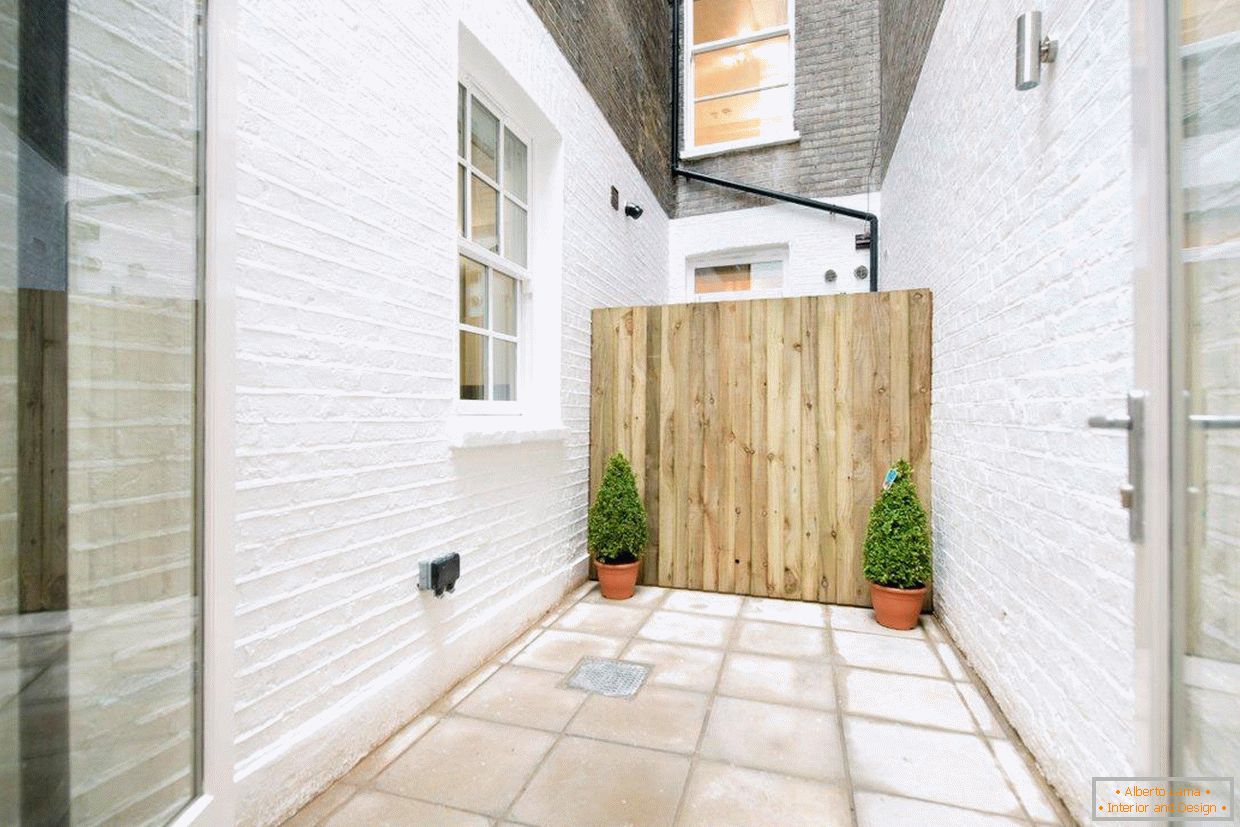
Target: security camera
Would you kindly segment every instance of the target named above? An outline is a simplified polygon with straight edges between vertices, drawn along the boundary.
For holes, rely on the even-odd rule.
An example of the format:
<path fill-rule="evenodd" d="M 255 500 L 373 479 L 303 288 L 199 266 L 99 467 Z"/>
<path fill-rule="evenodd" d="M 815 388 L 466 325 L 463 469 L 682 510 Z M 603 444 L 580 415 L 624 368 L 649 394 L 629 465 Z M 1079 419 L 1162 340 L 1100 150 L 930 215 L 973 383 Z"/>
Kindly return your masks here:
<path fill-rule="evenodd" d="M 625 215 L 633 219 L 639 219 L 643 214 L 644 210 L 640 205 L 632 203 L 626 203 L 624 210 Z"/>

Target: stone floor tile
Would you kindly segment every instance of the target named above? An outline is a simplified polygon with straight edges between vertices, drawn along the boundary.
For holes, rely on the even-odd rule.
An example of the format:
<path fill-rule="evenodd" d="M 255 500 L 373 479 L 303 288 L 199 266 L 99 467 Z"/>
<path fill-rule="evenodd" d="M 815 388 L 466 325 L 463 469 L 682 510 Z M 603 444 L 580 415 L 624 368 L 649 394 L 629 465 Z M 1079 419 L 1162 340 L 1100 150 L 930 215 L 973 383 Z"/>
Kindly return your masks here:
<path fill-rule="evenodd" d="M 473 717 L 521 726 L 554 731 L 561 731 L 586 699 L 586 692 L 563 686 L 564 674 L 509 665 L 502 668 L 457 706 L 456 713 Z"/>
<path fill-rule="evenodd" d="M 295 815 L 285 821 L 282 827 L 316 827 L 321 824 L 336 810 L 343 805 L 357 792 L 358 788 L 350 784 L 342 782 L 335 782 L 298 811 Z"/>
<path fill-rule="evenodd" d="M 746 597 L 742 606 L 741 617 L 748 620 L 753 620 L 783 623 L 827 629 L 829 624 L 827 607 L 820 604 L 799 601 L 760 597 Z"/>
<path fill-rule="evenodd" d="M 941 679 L 846 668 L 843 675 L 843 695 L 839 701 L 843 712 L 967 732 L 974 732 L 974 721 L 952 682 Z"/>
<path fill-rule="evenodd" d="M 883 635 L 906 638 L 926 639 L 926 634 L 920 625 L 911 630 L 895 630 L 882 626 L 875 620 L 873 609 L 863 607 L 841 606 L 831 606 L 829 610 L 831 628 L 840 630 Z"/>
<path fill-rule="evenodd" d="M 483 816 L 372 790 L 362 790 L 324 823 L 324 827 L 407 827 L 411 825 L 434 825 L 438 827 L 487 827 L 491 820 Z"/>
<path fill-rule="evenodd" d="M 469 676 L 454 686 L 443 696 L 430 706 L 429 712 L 442 715 L 447 713 L 498 670 L 500 664 L 496 662 L 491 662 L 484 665 Z"/>
<path fill-rule="evenodd" d="M 727 655 L 717 691 L 722 695 L 822 709 L 832 709 L 836 706 L 832 667 L 828 661 L 797 660 L 734 652 Z"/>
<path fill-rule="evenodd" d="M 645 686 L 633 698 L 619 698 L 591 694 L 566 731 L 573 734 L 632 745 L 679 752 L 692 753 L 696 748 L 707 711 L 708 695 L 663 687 Z"/>
<path fill-rule="evenodd" d="M 646 827 L 670 827 L 689 770 L 689 757 L 575 737 L 567 736 L 557 743 L 512 809 L 510 816 L 516 821 L 548 827 L 609 827 L 613 825 L 642 825 Z"/>
<path fill-rule="evenodd" d="M 342 780 L 348 783 L 363 784 L 372 779 L 435 725 L 440 719 L 438 715 L 424 714 L 405 726 L 360 761 Z"/>
<path fill-rule="evenodd" d="M 638 585 L 633 596 L 624 600 L 614 600 L 603 597 L 596 585 L 583 599 L 584 602 L 595 602 L 607 605 L 615 605 L 633 608 L 645 608 L 649 609 L 658 607 L 668 595 L 673 593 L 674 590 L 652 586 Z"/>
<path fill-rule="evenodd" d="M 519 637 L 503 650 L 499 654 L 496 659 L 499 663 L 508 663 L 514 657 L 527 645 L 540 635 L 542 631 L 542 626 L 535 626 Z"/>
<path fill-rule="evenodd" d="M 923 640 L 903 639 L 891 636 L 835 631 L 832 636 L 837 660 L 848 666 L 938 677 L 944 676 L 939 661 L 929 643 Z"/>
<path fill-rule="evenodd" d="M 741 621 L 732 649 L 776 656 L 827 659 L 829 654 L 828 633 L 824 630 L 808 627 L 761 621 Z"/>
<path fill-rule="evenodd" d="M 1011 742 L 1004 740 L 991 740 L 990 743 L 1003 770 L 1012 783 L 1021 802 L 1032 819 L 1039 822 L 1055 823 L 1059 822 L 1060 814 L 1052 804 L 1050 797 L 1042 784 L 1037 780 L 1026 759 Z"/>
<path fill-rule="evenodd" d="M 901 827 L 906 824 L 918 827 L 1019 827 L 1026 823 L 1022 820 L 924 801 L 875 793 L 858 791 L 854 793 L 857 821 L 857 827 Z"/>
<path fill-rule="evenodd" d="M 727 644 L 734 621 L 732 619 L 660 610 L 654 612 L 638 633 L 639 637 L 663 642 L 721 648 Z"/>
<path fill-rule="evenodd" d="M 738 595 L 684 590 L 677 590 L 668 595 L 662 605 L 662 609 L 724 617 L 737 617 L 744 598 Z"/>
<path fill-rule="evenodd" d="M 579 602 L 564 612 L 554 624 L 554 628 L 570 631 L 584 632 L 616 637 L 631 637 L 646 620 L 650 614 L 649 610 L 625 606 L 615 603 Z"/>
<path fill-rule="evenodd" d="M 852 782 L 857 788 L 906 796 L 1005 815 L 1020 816 L 1020 806 L 984 739 L 975 735 L 937 731 L 908 725 L 868 720 L 846 716 L 844 726 Z"/>
<path fill-rule="evenodd" d="M 951 644 L 944 642 L 934 644 L 951 678 L 957 681 L 969 681 L 969 676 Z"/>
<path fill-rule="evenodd" d="M 1008 737 L 1005 732 L 989 703 L 978 689 L 972 683 L 962 683 L 957 685 L 965 703 L 973 715 L 980 729 L 985 735 L 1000 738 Z"/>
<path fill-rule="evenodd" d="M 462 717 L 453 716 L 442 721 L 381 773 L 373 783 L 376 789 L 450 807 L 499 816 L 505 812 L 555 741 L 555 736 L 544 732 Z"/>
<path fill-rule="evenodd" d="M 700 752 L 702 757 L 757 769 L 764 769 L 822 780 L 838 780 L 844 777 L 844 759 L 834 715 L 820 710 L 806 709 L 726 697 L 716 697 L 712 708 Z"/>
<path fill-rule="evenodd" d="M 609 658 L 617 656 L 624 643 L 624 639 L 551 629 L 544 632 L 512 660 L 511 664 L 567 673 L 573 669 L 583 657 L 589 656 Z"/>
<path fill-rule="evenodd" d="M 677 827 L 719 827 L 723 825 L 762 827 L 777 825 L 781 827 L 851 827 L 848 796 L 843 786 L 703 760 L 693 769 L 685 795 Z"/>
<path fill-rule="evenodd" d="M 652 669 L 646 683 L 704 692 L 712 691 L 716 683 L 724 655 L 723 651 L 640 640 L 634 640 L 623 652 L 621 659 L 650 665 Z"/>

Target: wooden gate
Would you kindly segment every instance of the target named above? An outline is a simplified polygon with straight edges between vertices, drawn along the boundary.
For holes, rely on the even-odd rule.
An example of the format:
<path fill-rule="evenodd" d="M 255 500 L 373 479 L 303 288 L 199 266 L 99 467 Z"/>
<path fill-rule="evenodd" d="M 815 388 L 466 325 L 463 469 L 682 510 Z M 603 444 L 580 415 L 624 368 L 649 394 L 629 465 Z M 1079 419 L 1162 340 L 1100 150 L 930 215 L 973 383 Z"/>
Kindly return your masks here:
<path fill-rule="evenodd" d="M 645 584 L 853 605 L 869 605 L 869 593 L 861 572 L 861 551 L 868 515 L 887 469 L 902 456 L 912 463 L 923 504 L 929 507 L 931 339 L 931 295 L 928 289 L 879 293 L 594 310 L 592 340 L 590 495 L 592 501 L 608 457 L 619 450 L 631 461 L 649 515 L 650 537 L 641 580 Z"/>

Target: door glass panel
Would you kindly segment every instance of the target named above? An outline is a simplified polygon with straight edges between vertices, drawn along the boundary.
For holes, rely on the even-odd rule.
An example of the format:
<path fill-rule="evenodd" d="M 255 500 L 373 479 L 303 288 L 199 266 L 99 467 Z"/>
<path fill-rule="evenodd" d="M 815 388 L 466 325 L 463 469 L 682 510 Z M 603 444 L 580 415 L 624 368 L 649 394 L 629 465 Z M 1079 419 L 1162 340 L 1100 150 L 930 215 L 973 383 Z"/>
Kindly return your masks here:
<path fill-rule="evenodd" d="M 1235 0 L 1202 0 L 1172 6 L 1180 15 L 1178 65 L 1181 121 L 1172 127 L 1173 164 L 1178 165 L 1181 250 L 1177 250 L 1183 307 L 1175 308 L 1184 325 L 1175 346 L 1181 349 L 1181 387 L 1188 404 L 1189 422 L 1183 423 L 1184 467 L 1187 484 L 1183 606 L 1176 619 L 1183 631 L 1176 694 L 1177 724 L 1174 728 L 1176 773 L 1192 775 L 1240 776 L 1240 625 L 1240 84 L 1240 3 Z"/>
<path fill-rule="evenodd" d="M 515 343 L 499 339 L 493 339 L 494 357 L 495 362 L 492 395 L 493 400 L 510 401 L 516 399 L 517 347 Z"/>
<path fill-rule="evenodd" d="M 460 331 L 460 400 L 485 400 L 487 377 L 487 338 L 478 334 Z"/>
<path fill-rule="evenodd" d="M 497 232 L 498 192 L 476 175 L 471 177 L 471 188 L 470 207 L 472 216 L 471 239 L 484 248 L 493 251 L 498 251 L 498 237 Z"/>
<path fill-rule="evenodd" d="M 495 115 L 477 100 L 473 98 L 471 114 L 471 159 L 474 166 L 494 180 L 498 179 L 499 122 Z"/>
<path fill-rule="evenodd" d="M 20 3 L 0 0 L 0 46 L 7 71 L 0 82 L 0 390 L 0 824 L 167 824 L 196 796 L 200 786 L 200 438 L 200 145 L 199 4 L 190 0 L 152 0 L 140 14 L 113 20 L 87 2 Z"/>

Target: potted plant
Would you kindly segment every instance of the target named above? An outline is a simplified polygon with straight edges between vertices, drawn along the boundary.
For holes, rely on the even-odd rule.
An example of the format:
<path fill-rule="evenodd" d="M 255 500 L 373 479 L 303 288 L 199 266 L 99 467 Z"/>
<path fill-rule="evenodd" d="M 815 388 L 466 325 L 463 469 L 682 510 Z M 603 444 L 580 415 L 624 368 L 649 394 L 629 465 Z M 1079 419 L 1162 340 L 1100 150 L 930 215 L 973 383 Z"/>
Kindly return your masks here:
<path fill-rule="evenodd" d="M 932 571 L 930 538 L 925 512 L 918 498 L 909 464 L 902 459 L 888 472 L 883 490 L 871 511 L 863 549 L 863 573 L 871 587 L 872 602 L 877 622 L 887 628 L 906 630 L 916 627 Z"/>
<path fill-rule="evenodd" d="M 588 518 L 588 542 L 596 564 L 598 579 L 602 596 L 609 599 L 627 599 L 634 595 L 640 561 L 647 543 L 647 525 L 646 516 L 630 464 L 620 452 L 610 458 Z"/>

